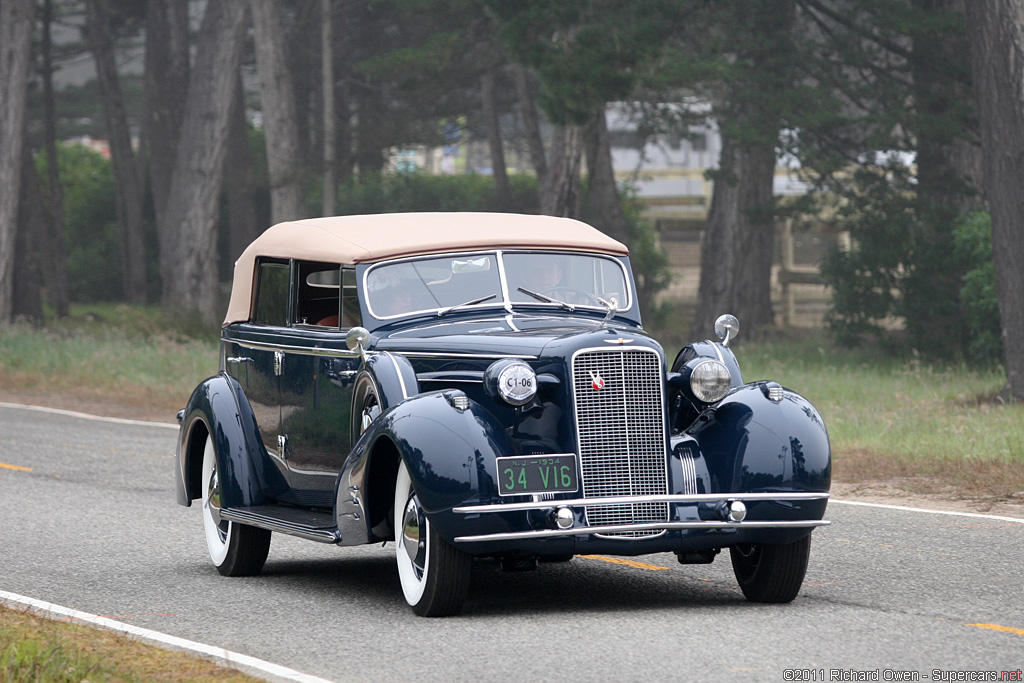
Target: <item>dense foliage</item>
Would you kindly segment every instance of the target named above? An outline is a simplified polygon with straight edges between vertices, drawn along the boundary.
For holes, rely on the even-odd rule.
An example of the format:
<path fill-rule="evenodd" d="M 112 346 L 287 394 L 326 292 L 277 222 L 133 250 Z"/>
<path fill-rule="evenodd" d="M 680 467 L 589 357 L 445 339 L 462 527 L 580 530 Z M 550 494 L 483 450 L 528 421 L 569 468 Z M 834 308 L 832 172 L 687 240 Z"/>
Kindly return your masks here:
<path fill-rule="evenodd" d="M 79 145 L 63 145 L 58 148 L 58 162 L 64 193 L 65 223 L 65 239 L 68 251 L 68 277 L 72 285 L 70 293 L 72 301 L 79 302 L 112 301 L 121 299 L 121 255 L 114 195 L 115 189 L 112 169 L 109 160 L 97 153 Z M 45 159 L 41 158 L 38 163 L 41 175 L 45 177 Z"/>

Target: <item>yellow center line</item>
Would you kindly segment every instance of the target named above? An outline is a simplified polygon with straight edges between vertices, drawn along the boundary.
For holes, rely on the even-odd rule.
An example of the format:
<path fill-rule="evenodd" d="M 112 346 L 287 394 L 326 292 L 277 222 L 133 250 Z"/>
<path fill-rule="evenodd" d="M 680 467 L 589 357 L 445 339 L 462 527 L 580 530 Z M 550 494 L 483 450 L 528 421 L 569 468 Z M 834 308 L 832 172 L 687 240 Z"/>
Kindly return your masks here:
<path fill-rule="evenodd" d="M 976 623 L 974 624 L 965 624 L 968 626 L 989 629 L 1002 632 L 1012 633 L 1018 635 L 1024 636 L 1024 629 L 1005 626 L 994 624 Z"/>
<path fill-rule="evenodd" d="M 611 557 L 596 555 L 580 555 L 579 557 L 597 560 L 610 563 L 623 565 L 636 568 L 656 571 L 669 569 L 666 567 L 630 560 L 615 557 Z"/>
<path fill-rule="evenodd" d="M 2 463 L 0 463 L 0 468 L 2 468 L 19 471 L 33 471 L 32 468 L 14 465 Z"/>

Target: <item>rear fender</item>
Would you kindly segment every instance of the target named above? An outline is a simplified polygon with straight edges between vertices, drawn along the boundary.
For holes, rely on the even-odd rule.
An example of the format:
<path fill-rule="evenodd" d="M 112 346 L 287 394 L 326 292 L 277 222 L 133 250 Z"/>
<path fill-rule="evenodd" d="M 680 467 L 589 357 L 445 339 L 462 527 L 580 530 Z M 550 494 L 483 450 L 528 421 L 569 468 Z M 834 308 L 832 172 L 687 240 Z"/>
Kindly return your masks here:
<path fill-rule="evenodd" d="M 183 412 L 176 453 L 177 475 L 177 503 L 187 506 L 201 495 L 201 472 L 205 439 L 209 435 L 213 438 L 218 460 L 222 499 L 224 507 L 246 507 L 267 504 L 270 491 L 283 490 L 285 483 L 279 472 L 271 465 L 260 435 L 252 409 L 237 381 L 223 373 L 201 382 L 193 392 Z"/>

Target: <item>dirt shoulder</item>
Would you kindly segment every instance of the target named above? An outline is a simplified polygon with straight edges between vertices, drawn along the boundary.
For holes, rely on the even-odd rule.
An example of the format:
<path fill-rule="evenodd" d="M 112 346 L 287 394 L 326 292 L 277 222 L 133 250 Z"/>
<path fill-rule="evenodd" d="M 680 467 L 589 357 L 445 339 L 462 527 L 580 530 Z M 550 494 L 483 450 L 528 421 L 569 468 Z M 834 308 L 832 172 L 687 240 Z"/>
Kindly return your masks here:
<path fill-rule="evenodd" d="M 938 493 L 919 493 L 908 489 L 914 484 L 898 479 L 854 482 L 833 481 L 831 491 L 834 499 L 879 504 L 911 507 L 932 510 L 955 512 L 963 512 L 1010 517 L 1024 520 L 1024 502 L 994 500 L 989 498 L 970 498 L 956 491 L 946 491 Z"/>
<path fill-rule="evenodd" d="M 40 406 L 90 414 L 99 416 L 159 422 L 172 424 L 176 423 L 176 413 L 185 407 L 186 396 L 178 407 L 157 405 L 144 401 L 133 401 L 129 398 L 119 401 L 106 396 L 72 395 L 55 394 L 50 392 L 25 390 L 15 391 L 0 389 L 0 403 Z"/>
<path fill-rule="evenodd" d="M 856 480 L 844 479 L 839 471 L 832 485 L 832 494 L 836 499 L 955 512 L 967 512 L 1011 517 L 1024 519 L 1024 492 L 1017 495 L 1021 500 L 1000 500 L 984 496 L 970 496 L 954 487 L 938 485 L 934 482 L 923 482 L 921 478 L 887 477 L 873 479 L 862 475 Z M 180 406 L 156 405 L 146 401 L 112 400 L 109 396 L 65 395 L 42 391 L 12 391 L 0 389 L 0 403 L 42 406 L 102 416 L 150 421 L 173 424 L 177 411 L 184 407 L 184 400 Z"/>

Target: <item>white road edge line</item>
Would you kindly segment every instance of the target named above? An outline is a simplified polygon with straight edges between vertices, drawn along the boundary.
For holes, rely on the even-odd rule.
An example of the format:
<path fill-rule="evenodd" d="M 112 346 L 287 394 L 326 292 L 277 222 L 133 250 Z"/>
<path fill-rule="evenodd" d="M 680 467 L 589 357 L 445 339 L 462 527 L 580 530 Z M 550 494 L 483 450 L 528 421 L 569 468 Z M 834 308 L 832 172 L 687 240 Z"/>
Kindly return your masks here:
<path fill-rule="evenodd" d="M 933 514 L 959 516 L 993 520 L 1024 524 L 1024 519 L 1012 517 L 953 511 L 926 509 L 904 506 L 853 501 L 830 498 L 829 503 L 836 503 L 848 505 L 868 507 Z"/>
<path fill-rule="evenodd" d="M 67 416 L 91 420 L 130 425 L 179 429 L 177 424 L 108 417 L 100 416 L 74 411 L 41 406 L 0 402 L 0 407 L 5 408 L 21 409 Z"/>
<path fill-rule="evenodd" d="M 52 618 L 59 616 L 85 621 L 99 627 L 127 634 L 135 638 L 160 644 L 173 648 L 197 653 L 221 662 L 225 662 L 232 668 L 246 672 L 256 672 L 299 683 L 333 683 L 325 679 L 306 674 L 250 656 L 124 623 L 8 592 L 0 590 L 0 602 L 17 605 L 29 606 L 32 612 L 42 612 L 44 616 Z"/>

